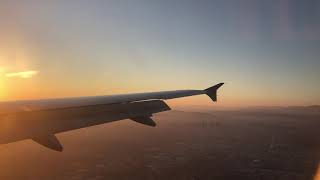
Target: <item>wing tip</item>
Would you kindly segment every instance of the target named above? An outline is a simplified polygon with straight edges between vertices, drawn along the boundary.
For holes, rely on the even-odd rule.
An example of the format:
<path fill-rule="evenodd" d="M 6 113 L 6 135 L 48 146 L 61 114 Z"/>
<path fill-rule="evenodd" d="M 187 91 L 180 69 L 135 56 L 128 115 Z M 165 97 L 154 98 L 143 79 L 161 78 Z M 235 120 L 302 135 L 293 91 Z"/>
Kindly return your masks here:
<path fill-rule="evenodd" d="M 226 83 L 221 82 L 223 83 L 219 83 L 213 86 L 206 89 L 205 90 L 205 91 L 209 91 L 218 90 L 219 88 L 225 84 Z"/>

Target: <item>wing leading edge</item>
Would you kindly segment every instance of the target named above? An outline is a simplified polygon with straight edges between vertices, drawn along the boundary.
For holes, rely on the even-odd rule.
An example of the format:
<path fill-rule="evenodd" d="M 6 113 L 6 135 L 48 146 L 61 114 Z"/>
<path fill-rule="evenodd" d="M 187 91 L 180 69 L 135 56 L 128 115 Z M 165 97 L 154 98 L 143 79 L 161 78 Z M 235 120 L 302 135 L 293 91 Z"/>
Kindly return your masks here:
<path fill-rule="evenodd" d="M 67 108 L 89 106 L 100 105 L 125 103 L 138 101 L 155 100 L 155 99 L 162 100 L 172 99 L 203 94 L 207 94 L 213 101 L 217 101 L 217 90 L 225 83 L 221 83 L 204 90 L 180 90 L 172 91 L 152 92 L 142 93 L 126 94 L 103 96 L 82 97 L 70 98 L 51 99 L 35 100 L 14 101 L 8 102 L 0 102 L 0 114 L 14 113 L 18 112 L 31 111 Z"/>

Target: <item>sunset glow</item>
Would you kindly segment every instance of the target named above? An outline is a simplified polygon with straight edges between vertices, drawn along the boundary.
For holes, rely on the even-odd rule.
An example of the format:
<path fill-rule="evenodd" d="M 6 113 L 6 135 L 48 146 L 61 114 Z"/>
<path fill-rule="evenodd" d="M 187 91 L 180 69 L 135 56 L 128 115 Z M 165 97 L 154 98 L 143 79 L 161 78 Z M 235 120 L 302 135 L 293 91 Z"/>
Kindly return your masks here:
<path fill-rule="evenodd" d="M 0 17 L 2 25 L 0 48 L 0 74 L 9 99 L 19 99 L 91 95 L 103 95 L 123 93 L 184 89 L 201 89 L 220 82 L 227 83 L 221 90 L 219 105 L 230 106 L 246 106 L 265 105 L 270 106 L 311 105 L 320 103 L 318 76 L 319 58 L 318 44 L 317 18 L 306 12 L 305 17 L 310 19 L 308 24 L 290 17 L 289 11 L 295 15 L 293 10 L 287 9 L 300 5 L 296 4 L 286 6 L 287 1 L 281 1 L 280 8 L 269 14 L 259 13 L 260 4 L 251 1 L 237 2 L 232 7 L 227 2 L 214 5 L 210 2 L 194 6 L 185 2 L 172 6 L 171 2 L 145 3 L 139 0 L 127 9 L 126 3 L 111 0 L 107 3 L 80 1 L 76 6 L 70 2 L 55 2 L 50 3 L 41 1 L 23 2 L 19 4 L 9 2 L 2 5 L 0 9 Z M 206 101 L 200 97 L 194 97 L 199 104 L 207 105 Z M 270 18 L 275 16 L 283 16 L 280 26 L 277 18 Z M 227 21 L 221 21 L 221 17 L 226 17 Z M 301 29 L 308 29 L 312 34 Z M 311 42 L 310 35 L 315 37 Z M 267 26 L 260 23 L 267 22 Z M 239 6 L 243 8 L 232 9 Z M 243 23 L 240 27 L 239 22 Z"/>
<path fill-rule="evenodd" d="M 5 76 L 9 78 L 15 77 L 24 78 L 30 78 L 38 74 L 38 72 L 36 71 L 25 71 L 21 72 L 16 72 L 10 73 L 6 73 Z"/>
<path fill-rule="evenodd" d="M 320 122 L 320 0 L 97 0 L 0 0 L 0 180 L 51 179 L 128 179 L 132 180 L 151 179 L 279 179 L 284 180 L 307 179 L 320 180 L 319 132 Z"/>

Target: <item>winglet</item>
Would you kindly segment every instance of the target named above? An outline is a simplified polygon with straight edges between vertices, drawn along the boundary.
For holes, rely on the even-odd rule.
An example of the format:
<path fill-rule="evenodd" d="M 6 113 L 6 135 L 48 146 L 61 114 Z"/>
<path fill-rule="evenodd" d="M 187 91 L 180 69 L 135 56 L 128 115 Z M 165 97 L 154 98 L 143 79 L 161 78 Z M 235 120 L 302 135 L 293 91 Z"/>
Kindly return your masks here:
<path fill-rule="evenodd" d="M 223 85 L 225 84 L 223 83 L 218 83 L 220 84 L 216 84 L 216 85 L 211 87 L 204 90 L 209 97 L 214 101 L 217 101 L 217 90 Z"/>

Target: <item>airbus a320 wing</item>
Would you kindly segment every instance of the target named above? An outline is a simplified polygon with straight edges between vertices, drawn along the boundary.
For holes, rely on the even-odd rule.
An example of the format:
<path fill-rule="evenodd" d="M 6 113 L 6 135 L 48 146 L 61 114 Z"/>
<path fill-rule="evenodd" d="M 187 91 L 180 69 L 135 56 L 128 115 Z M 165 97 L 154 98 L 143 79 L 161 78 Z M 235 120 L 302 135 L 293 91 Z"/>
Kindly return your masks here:
<path fill-rule="evenodd" d="M 164 100 L 204 94 L 208 95 L 213 101 L 217 101 L 217 90 L 224 84 L 221 83 L 204 90 L 182 90 L 142 93 L 115 95 L 107 96 L 85 97 L 57 99 L 36 100 L 0 102 L 0 144 L 4 144 L 26 139 L 31 139 L 40 144 L 48 148 L 58 151 L 63 151 L 63 146 L 54 134 L 63 132 L 125 119 L 130 119 L 136 122 L 151 126 L 156 126 L 156 124 L 152 119 L 153 114 L 165 111 L 171 110 Z"/>

